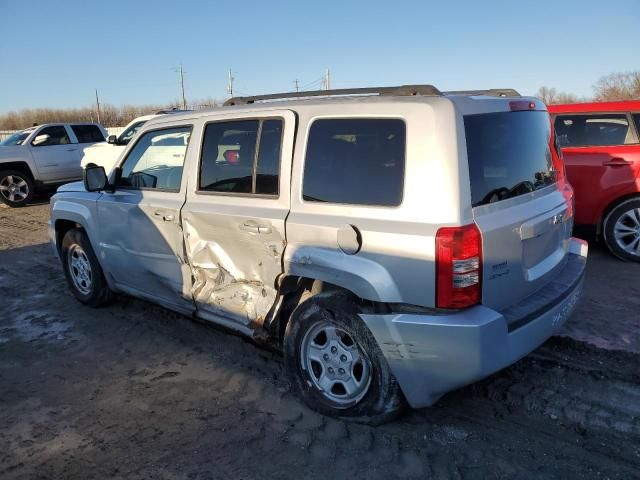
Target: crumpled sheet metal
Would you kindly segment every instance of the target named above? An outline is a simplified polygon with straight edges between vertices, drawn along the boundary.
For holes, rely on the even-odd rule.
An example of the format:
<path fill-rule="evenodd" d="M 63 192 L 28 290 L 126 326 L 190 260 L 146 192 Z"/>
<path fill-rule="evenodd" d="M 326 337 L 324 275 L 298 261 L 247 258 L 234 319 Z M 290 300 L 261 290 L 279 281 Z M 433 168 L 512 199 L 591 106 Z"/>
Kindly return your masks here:
<path fill-rule="evenodd" d="M 241 267 L 234 262 L 234 257 L 240 262 L 246 259 L 246 252 L 241 251 L 241 245 L 234 244 L 237 250 L 233 252 L 228 252 L 217 242 L 200 238 L 194 226 L 187 223 L 185 228 L 188 232 L 186 246 L 193 277 L 193 282 L 191 293 L 199 309 L 215 315 L 220 315 L 233 318 L 245 326 L 257 326 L 262 324 L 267 313 L 275 302 L 276 296 L 275 288 L 266 287 L 261 281 L 246 278 Z"/>

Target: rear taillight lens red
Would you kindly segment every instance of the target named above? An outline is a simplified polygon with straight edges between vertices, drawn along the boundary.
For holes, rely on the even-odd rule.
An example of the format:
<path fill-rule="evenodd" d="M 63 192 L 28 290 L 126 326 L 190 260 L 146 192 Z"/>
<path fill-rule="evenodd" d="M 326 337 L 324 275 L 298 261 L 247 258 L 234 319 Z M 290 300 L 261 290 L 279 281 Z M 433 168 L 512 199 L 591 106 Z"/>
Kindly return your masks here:
<path fill-rule="evenodd" d="M 437 279 L 436 294 L 436 307 L 441 308 L 465 308 L 479 303 L 481 299 L 482 255 L 482 241 L 480 232 L 475 224 L 458 227 L 445 227 L 438 230 L 436 236 L 436 275 Z"/>

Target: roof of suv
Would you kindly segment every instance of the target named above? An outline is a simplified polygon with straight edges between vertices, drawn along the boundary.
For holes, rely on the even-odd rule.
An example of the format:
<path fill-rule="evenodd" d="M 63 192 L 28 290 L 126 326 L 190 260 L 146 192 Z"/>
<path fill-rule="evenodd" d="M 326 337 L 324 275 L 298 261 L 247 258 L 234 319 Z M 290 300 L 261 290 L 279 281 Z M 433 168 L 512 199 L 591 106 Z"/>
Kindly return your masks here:
<path fill-rule="evenodd" d="M 510 88 L 455 91 L 440 91 L 430 85 L 405 85 L 397 87 L 381 87 L 301 92 L 290 92 L 249 97 L 235 97 L 226 101 L 223 108 L 211 108 L 172 115 L 171 121 L 192 118 L 197 118 L 214 114 L 261 110 L 295 109 L 344 105 L 362 103 L 412 103 L 417 101 L 428 102 L 440 101 L 447 98 L 468 99 L 480 97 L 487 99 L 502 100 L 515 97 L 522 98 L 518 92 Z M 149 122 L 155 124 L 167 122 L 167 118 L 161 119 L 154 118 Z M 545 108 L 542 103 L 537 101 L 539 108 Z"/>
<path fill-rule="evenodd" d="M 549 105 L 548 109 L 550 113 L 577 113 L 600 112 L 604 112 L 608 111 L 612 112 L 625 111 L 640 111 L 640 101 L 631 100 L 633 101 L 599 102 L 578 103 L 568 104 L 561 104 Z"/>

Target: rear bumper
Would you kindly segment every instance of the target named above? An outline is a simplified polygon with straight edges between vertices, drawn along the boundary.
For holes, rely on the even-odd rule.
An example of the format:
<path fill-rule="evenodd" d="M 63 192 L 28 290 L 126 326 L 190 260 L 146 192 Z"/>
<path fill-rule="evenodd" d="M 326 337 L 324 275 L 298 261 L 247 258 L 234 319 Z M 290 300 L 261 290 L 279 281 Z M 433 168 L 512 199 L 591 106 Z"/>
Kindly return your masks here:
<path fill-rule="evenodd" d="M 478 380 L 512 364 L 535 349 L 551 336 L 570 316 L 578 300 L 582 287 L 587 255 L 587 244 L 580 240 L 572 239 L 567 261 L 561 279 L 544 292 L 538 292 L 519 304 L 518 309 L 527 313 L 526 322 L 518 322 L 514 329 L 513 319 L 507 320 L 503 314 L 481 305 L 462 311 L 450 314 L 361 314 L 362 318 L 373 334 L 411 407 L 417 408 L 431 405 L 447 392 Z M 540 305 L 540 297 L 545 299 L 546 305 Z"/>

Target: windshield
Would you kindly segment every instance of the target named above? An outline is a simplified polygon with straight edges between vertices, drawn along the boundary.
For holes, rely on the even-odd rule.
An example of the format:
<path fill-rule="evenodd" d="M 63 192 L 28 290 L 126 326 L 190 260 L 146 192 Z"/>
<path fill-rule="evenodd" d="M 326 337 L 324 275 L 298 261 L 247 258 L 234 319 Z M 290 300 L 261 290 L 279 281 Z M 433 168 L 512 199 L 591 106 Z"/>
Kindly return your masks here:
<path fill-rule="evenodd" d="M 0 141 L 0 146 L 9 146 L 22 145 L 25 140 L 33 131 L 33 129 L 29 130 L 25 130 L 17 132 L 13 134 L 1 142 Z"/>
<path fill-rule="evenodd" d="M 543 188 L 556 182 L 557 176 L 550 148 L 550 123 L 548 113 L 543 111 L 522 111 L 520 112 L 501 112 L 485 114 L 469 115 L 464 118 L 471 187 L 472 203 L 473 207 L 503 200 L 525 194 Z"/>
<path fill-rule="evenodd" d="M 118 145 L 127 145 L 135 135 L 138 131 L 147 121 L 140 121 L 135 123 L 128 128 L 122 133 L 118 139 Z"/>

